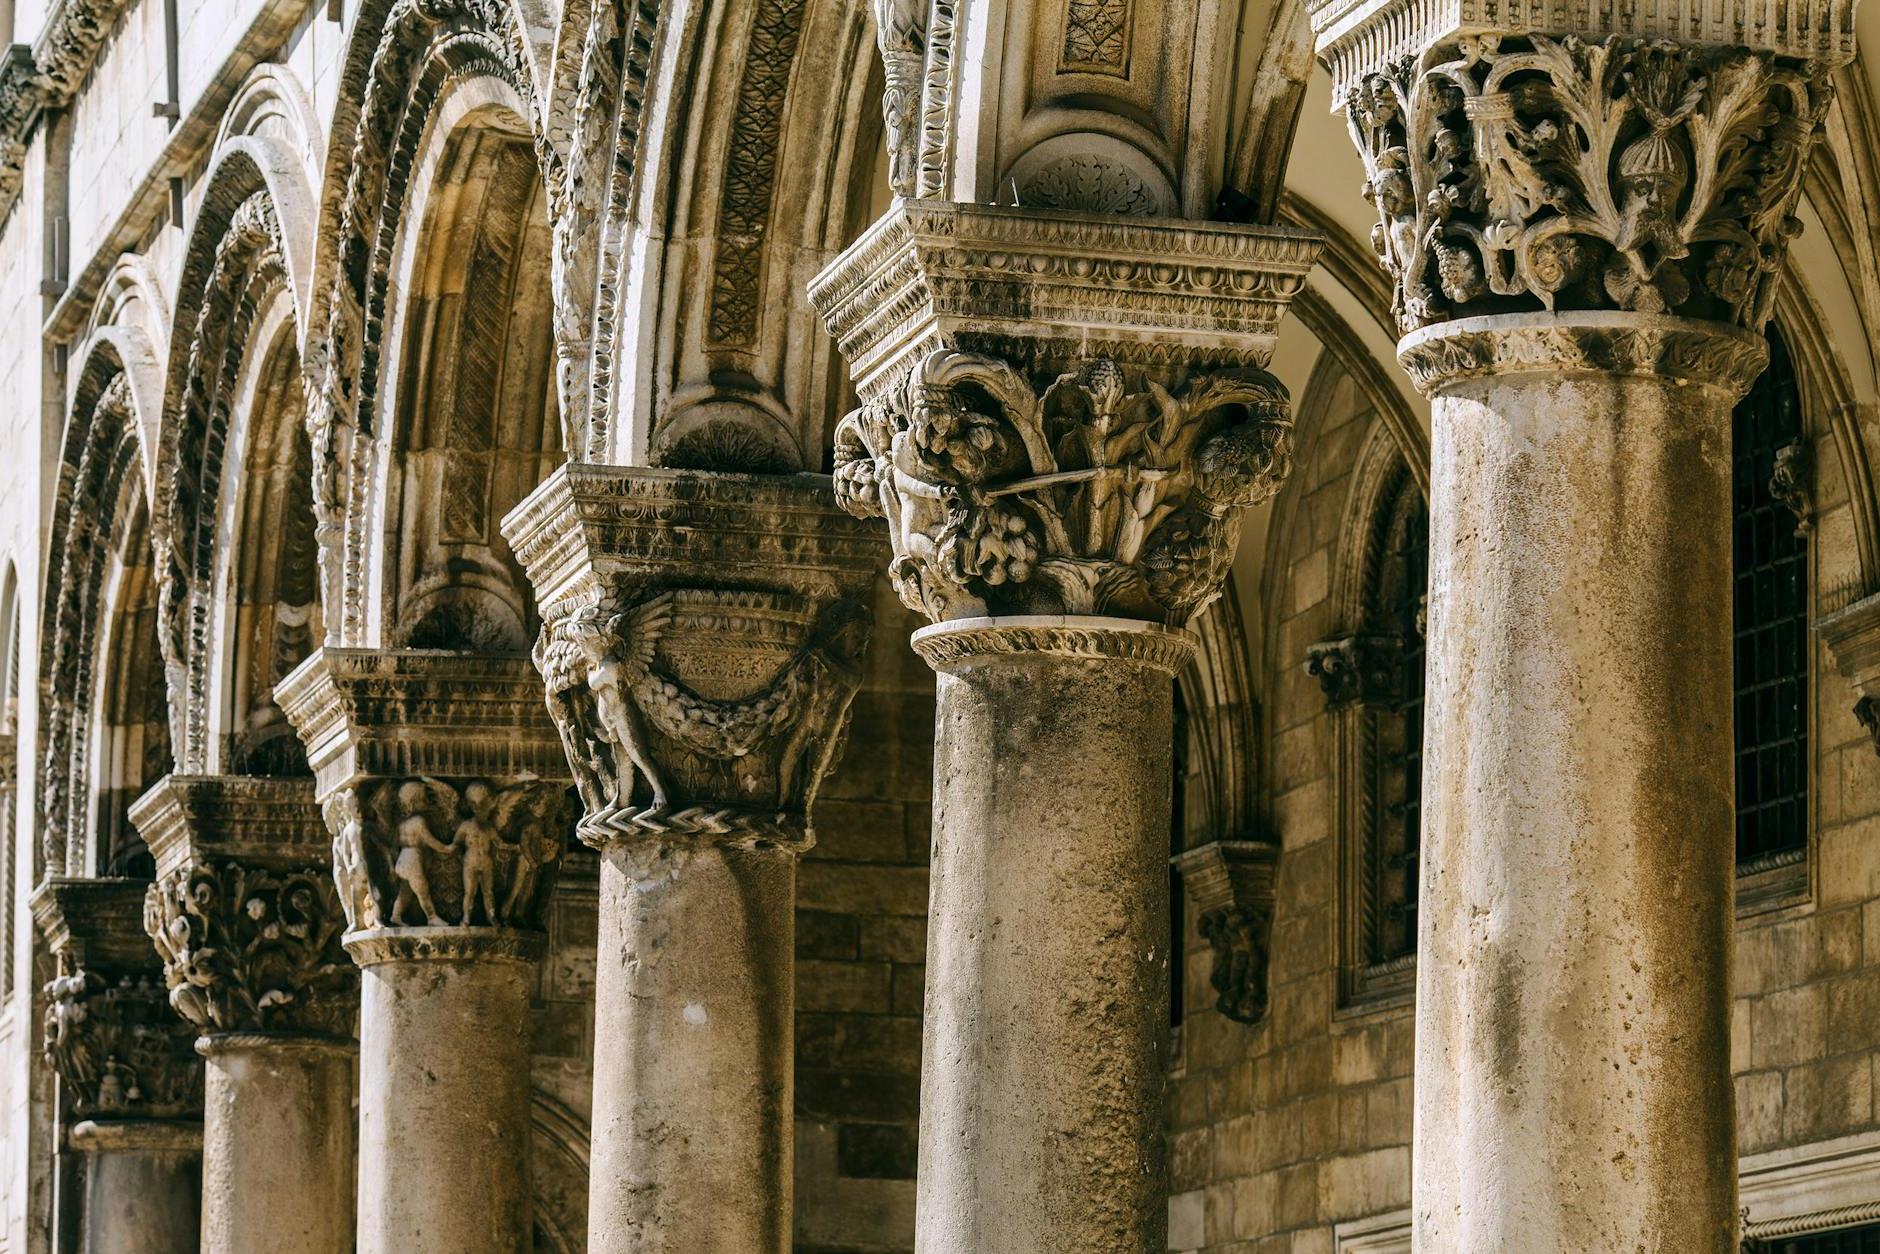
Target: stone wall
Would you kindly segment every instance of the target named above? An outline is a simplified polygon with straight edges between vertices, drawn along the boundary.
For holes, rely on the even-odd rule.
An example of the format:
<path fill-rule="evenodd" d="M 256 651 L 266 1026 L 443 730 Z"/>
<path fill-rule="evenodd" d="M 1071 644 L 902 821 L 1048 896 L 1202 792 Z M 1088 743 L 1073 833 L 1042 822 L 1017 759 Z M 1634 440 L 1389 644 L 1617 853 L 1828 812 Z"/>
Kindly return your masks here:
<path fill-rule="evenodd" d="M 934 706 L 934 676 L 906 643 L 917 622 L 883 582 L 878 585 L 875 629 L 842 763 L 823 788 L 813 819 L 818 841 L 798 874 L 795 1240 L 799 1254 L 858 1254 L 911 1249 L 925 950 Z"/>

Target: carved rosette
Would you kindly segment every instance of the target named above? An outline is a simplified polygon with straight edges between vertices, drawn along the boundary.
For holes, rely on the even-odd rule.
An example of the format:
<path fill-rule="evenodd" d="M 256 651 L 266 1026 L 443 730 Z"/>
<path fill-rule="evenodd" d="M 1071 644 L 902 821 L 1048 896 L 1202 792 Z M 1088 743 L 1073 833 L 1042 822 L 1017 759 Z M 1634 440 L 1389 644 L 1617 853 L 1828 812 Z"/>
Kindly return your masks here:
<path fill-rule="evenodd" d="M 593 847 L 645 838 L 699 840 L 801 851 L 812 841 L 808 817 L 819 784 L 839 755 L 871 625 L 869 594 L 881 553 L 862 525 L 837 510 L 826 479 L 816 476 L 764 476 L 573 466 L 558 472 L 511 515 L 504 525 L 546 608 L 535 660 L 585 811 L 578 834 Z"/>
<path fill-rule="evenodd" d="M 810 294 L 849 359 L 864 403 L 837 428 L 836 499 L 857 517 L 886 519 L 894 552 L 889 571 L 904 602 L 935 622 L 989 616 L 1096 615 L 1183 627 L 1217 596 L 1232 558 L 1240 511 L 1273 495 L 1291 467 L 1292 426 L 1286 390 L 1267 370 L 1276 325 L 1318 251 L 1309 235 L 1268 229 L 1015 211 L 929 202 L 903 202 L 815 280 Z"/>
<path fill-rule="evenodd" d="M 1275 877 L 1279 848 L 1274 844 L 1250 841 L 1216 841 L 1178 855 L 1173 859 L 1188 897 L 1197 911 L 1198 930 L 1214 952 L 1210 980 L 1217 997 L 1216 1009 L 1228 1018 L 1244 1023 L 1256 1023 L 1266 1012 L 1268 988 L 1267 972 L 1275 896 Z"/>
<path fill-rule="evenodd" d="M 1474 0 L 1424 6 L 1401 0 L 1329 0 L 1311 6 L 1320 52 L 1334 68 L 1337 98 L 1367 172 L 1363 191 L 1378 213 L 1372 244 L 1395 281 L 1394 311 L 1405 333 L 1460 319 L 1540 312 L 1575 316 L 1590 312 L 1649 315 L 1680 323 L 1687 338 L 1735 327 L 1758 335 L 1770 315 L 1787 242 L 1801 230 L 1794 213 L 1809 155 L 1832 99 L 1832 70 L 1852 57 L 1852 4 L 1814 0 L 1774 10 L 1733 3 L 1690 12 L 1680 5 L 1628 16 L 1628 34 L 1611 34 L 1601 14 L 1521 1 L 1491 9 Z M 1426 390 L 1450 376 L 1407 361 Z M 1592 351 L 1641 360 L 1637 347 L 1598 346 Z M 1692 366 L 1673 357 L 1659 364 L 1667 374 Z"/>
<path fill-rule="evenodd" d="M 194 1051 L 195 1027 L 171 1010 L 158 958 L 142 928 L 142 904 L 146 880 L 50 877 L 35 891 L 31 905 L 35 921 L 57 963 L 58 975 L 43 986 L 43 1056 L 58 1076 L 71 1114 L 93 1120 L 195 1119 L 201 1117 L 202 1066 Z"/>

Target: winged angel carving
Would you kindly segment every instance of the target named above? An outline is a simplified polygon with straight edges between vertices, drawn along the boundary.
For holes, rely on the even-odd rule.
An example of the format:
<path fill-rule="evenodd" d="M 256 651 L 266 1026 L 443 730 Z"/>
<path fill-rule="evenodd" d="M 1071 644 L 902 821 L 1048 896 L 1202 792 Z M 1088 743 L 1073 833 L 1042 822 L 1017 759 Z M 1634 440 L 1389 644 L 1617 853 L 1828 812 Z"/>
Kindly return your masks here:
<path fill-rule="evenodd" d="M 1397 282 L 1396 314 L 1405 331 L 1461 314 L 1531 309 L 1613 309 L 1714 319 L 1758 330 L 1770 314 L 1783 247 L 1801 228 L 1792 212 L 1807 154 L 1832 98 L 1829 70 L 1744 50 L 1615 37 L 1599 39 L 1461 38 L 1446 59 L 1406 59 L 1355 84 L 1345 101 L 1348 125 L 1368 169 L 1364 192 L 1379 212 L 1372 243 Z"/>
<path fill-rule="evenodd" d="M 326 817 L 334 838 L 334 875 L 349 922 L 354 929 L 388 926 L 538 926 L 569 822 L 564 790 L 546 781 L 528 781 L 500 789 L 485 780 L 469 781 L 460 789 L 434 778 L 422 777 L 339 790 L 327 803 Z"/>
<path fill-rule="evenodd" d="M 936 620 L 989 614 L 1053 613 L 1114 615 L 1184 625 L 1218 596 L 1234 552 L 1234 515 L 1274 494 L 1291 467 L 1292 428 L 1286 391 L 1276 378 L 1258 369 L 1197 377 L 1176 395 L 1151 378 L 1132 392 L 1123 365 L 1102 357 L 1060 376 L 1040 393 L 1011 365 L 995 357 L 942 349 L 916 366 L 905 381 L 846 417 L 837 429 L 835 481 L 838 501 L 856 516 L 888 518 L 894 551 L 891 575 L 904 603 Z"/>
<path fill-rule="evenodd" d="M 742 698 L 722 700 L 703 695 L 663 668 L 657 658 L 660 640 L 674 628 L 675 593 L 663 592 L 623 610 L 610 605 L 584 607 L 542 633 L 534 658 L 547 683 L 549 705 L 586 810 L 581 832 L 591 841 L 622 830 L 669 831 L 787 841 L 839 748 L 870 627 L 865 608 L 840 600 L 824 608 L 793 655 L 760 690 Z M 742 593 L 691 593 L 691 610 L 709 629 L 712 618 L 738 615 Z"/>

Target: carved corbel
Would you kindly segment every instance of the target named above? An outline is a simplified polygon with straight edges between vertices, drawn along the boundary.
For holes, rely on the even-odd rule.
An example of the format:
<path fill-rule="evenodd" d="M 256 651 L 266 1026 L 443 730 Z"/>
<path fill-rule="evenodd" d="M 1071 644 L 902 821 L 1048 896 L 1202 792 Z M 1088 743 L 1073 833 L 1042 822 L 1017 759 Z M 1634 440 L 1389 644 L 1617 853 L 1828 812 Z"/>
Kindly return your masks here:
<path fill-rule="evenodd" d="M 1880 595 L 1876 593 L 1818 620 L 1817 629 L 1830 651 L 1840 672 L 1853 686 L 1856 698 L 1853 708 L 1854 715 L 1873 740 L 1876 753 L 1880 753 Z"/>
<path fill-rule="evenodd" d="M 534 660 L 546 684 L 548 704 L 585 810 L 578 834 L 590 845 L 647 838 L 692 839 L 801 850 L 812 840 L 808 819 L 817 787 L 839 755 L 870 629 L 869 595 L 881 553 L 863 526 L 836 509 L 825 479 L 569 466 L 513 511 L 505 525 L 546 609 Z"/>
<path fill-rule="evenodd" d="M 1210 982 L 1216 994 L 1216 1009 L 1231 1020 L 1251 1024 L 1263 1018 L 1268 1001 L 1268 967 L 1275 896 L 1275 875 L 1279 849 L 1274 843 L 1247 841 L 1216 841 L 1178 855 L 1173 859 L 1187 896 L 1197 912 L 1199 930 L 1214 951 Z"/>
<path fill-rule="evenodd" d="M 1372 634 L 1354 634 L 1333 638 L 1307 646 L 1306 672 L 1319 680 L 1329 710 L 1355 702 L 1369 703 L 1393 700 L 1397 695 L 1397 661 L 1403 645 L 1394 637 Z"/>
<path fill-rule="evenodd" d="M 1796 517 L 1796 536 L 1805 536 L 1813 527 L 1813 460 L 1812 445 L 1805 439 L 1798 439 L 1776 449 L 1773 471 L 1768 487 L 1773 497 Z"/>
<path fill-rule="evenodd" d="M 33 916 L 57 962 L 58 974 L 44 986 L 43 1058 L 58 1076 L 71 1115 L 97 1120 L 195 1119 L 201 1117 L 202 1065 L 194 1050 L 195 1027 L 172 1012 L 157 956 L 140 924 L 145 881 L 126 879 L 73 879 L 54 876 L 34 892 Z"/>

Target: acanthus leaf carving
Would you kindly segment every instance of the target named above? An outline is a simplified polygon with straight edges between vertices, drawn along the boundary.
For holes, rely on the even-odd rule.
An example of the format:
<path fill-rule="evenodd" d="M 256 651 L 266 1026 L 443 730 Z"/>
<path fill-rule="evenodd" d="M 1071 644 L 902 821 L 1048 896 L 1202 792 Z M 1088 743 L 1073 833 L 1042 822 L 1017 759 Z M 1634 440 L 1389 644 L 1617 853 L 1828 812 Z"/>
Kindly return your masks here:
<path fill-rule="evenodd" d="M 1395 314 L 1405 332 L 1447 319 L 1485 313 L 1598 309 L 1680 315 L 1760 330 L 1772 310 L 1777 272 L 1788 241 L 1801 229 L 1793 211 L 1807 157 L 1832 97 L 1827 68 L 1743 49 L 1614 36 L 1602 38 L 1464 36 L 1425 58 L 1407 57 L 1375 67 L 1352 85 L 1342 104 L 1367 172 L 1364 193 L 1379 213 L 1373 245 L 1396 282 Z"/>
<path fill-rule="evenodd" d="M 1176 390 L 1110 358 L 1093 358 L 1040 387 L 1002 358 L 942 348 L 916 364 L 899 387 L 889 387 L 841 422 L 836 435 L 837 500 L 857 516 L 887 518 L 894 550 L 890 574 L 905 604 L 937 621 L 990 614 L 1108 615 L 1183 626 L 1217 596 L 1232 558 L 1239 512 L 1274 494 L 1292 465 L 1292 426 L 1285 387 L 1259 368 L 1193 376 Z"/>
<path fill-rule="evenodd" d="M 351 931 L 391 927 L 497 927 L 541 931 L 571 821 L 565 784 L 531 779 L 501 787 L 482 779 L 455 784 L 429 777 L 362 782 L 338 790 L 325 802 L 325 816 L 333 837 L 333 878 Z"/>
<path fill-rule="evenodd" d="M 282 870 L 217 860 L 187 862 L 148 887 L 145 904 L 145 927 L 163 960 L 170 1006 L 202 1032 L 289 1032 L 341 1037 L 351 1035 L 357 971 L 338 944 L 345 920 L 331 877 L 321 868 Z"/>

